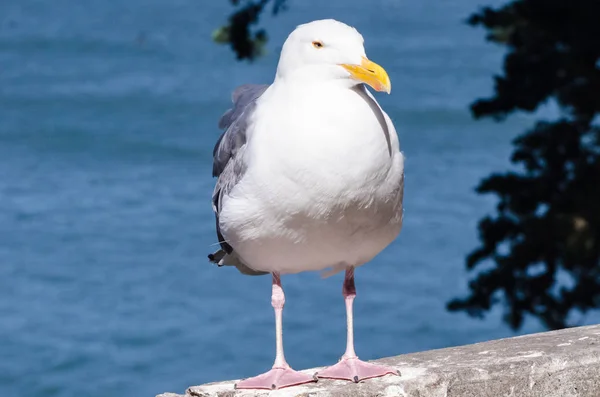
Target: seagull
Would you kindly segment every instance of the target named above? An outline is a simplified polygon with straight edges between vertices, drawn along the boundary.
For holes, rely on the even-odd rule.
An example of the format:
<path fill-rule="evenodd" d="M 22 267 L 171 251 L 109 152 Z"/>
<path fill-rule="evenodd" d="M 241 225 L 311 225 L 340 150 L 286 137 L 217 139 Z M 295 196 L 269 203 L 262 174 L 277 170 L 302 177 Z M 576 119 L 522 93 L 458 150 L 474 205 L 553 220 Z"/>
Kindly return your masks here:
<path fill-rule="evenodd" d="M 276 389 L 315 381 L 319 378 L 343 379 L 356 382 L 398 372 L 394 369 L 361 361 L 355 353 L 353 333 L 353 302 L 356 295 L 354 270 L 372 259 L 397 237 L 402 227 L 403 211 L 404 159 L 394 125 L 367 87 L 390 94 L 391 83 L 386 70 L 366 57 L 363 37 L 355 28 L 329 18 L 299 25 L 289 36 L 283 45 L 274 81 L 269 85 L 243 85 L 232 92 L 233 107 L 220 118 L 219 126 L 223 131 L 213 151 L 213 176 L 218 177 L 212 198 L 220 249 L 209 255 L 209 260 L 221 266 L 234 266 L 245 275 L 272 274 L 272 306 L 275 312 L 276 356 L 272 369 L 260 375 L 236 383 L 236 389 Z M 311 376 L 291 369 L 283 356 L 282 315 L 285 299 L 280 275 L 309 271 L 327 271 L 329 275 L 346 270 L 342 289 L 347 315 L 347 347 L 339 362 Z"/>

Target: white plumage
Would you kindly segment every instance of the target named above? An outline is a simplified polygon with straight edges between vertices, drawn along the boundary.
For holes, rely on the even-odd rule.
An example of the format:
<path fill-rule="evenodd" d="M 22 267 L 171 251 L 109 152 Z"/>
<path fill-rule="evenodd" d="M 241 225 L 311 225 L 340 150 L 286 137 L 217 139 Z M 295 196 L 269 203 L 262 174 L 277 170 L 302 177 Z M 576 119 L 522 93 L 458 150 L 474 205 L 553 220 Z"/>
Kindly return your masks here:
<path fill-rule="evenodd" d="M 245 145 L 238 155 L 240 174 L 233 176 L 238 181 L 221 198 L 218 223 L 223 237 L 244 264 L 256 271 L 289 273 L 343 266 L 359 266 L 369 261 L 396 237 L 402 225 L 403 159 L 394 125 L 363 84 L 348 77 L 349 73 L 338 64 L 360 63 L 364 53 L 362 36 L 355 30 L 341 23 L 327 20 L 301 26 L 286 40 L 275 80 L 256 101 L 251 112 L 245 113 Z M 324 47 L 316 50 L 311 43 L 322 39 Z"/>

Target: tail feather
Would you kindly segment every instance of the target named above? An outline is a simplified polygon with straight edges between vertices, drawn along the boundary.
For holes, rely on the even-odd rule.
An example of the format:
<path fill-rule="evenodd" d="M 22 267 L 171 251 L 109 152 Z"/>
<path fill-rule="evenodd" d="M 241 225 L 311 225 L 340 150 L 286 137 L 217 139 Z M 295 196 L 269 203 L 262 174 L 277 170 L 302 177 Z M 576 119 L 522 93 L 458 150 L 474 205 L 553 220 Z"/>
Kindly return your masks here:
<path fill-rule="evenodd" d="M 221 267 L 222 266 L 232 266 L 236 267 L 238 271 L 243 274 L 248 275 L 254 276 L 270 274 L 267 272 L 257 271 L 252 269 L 248 266 L 233 252 L 230 254 L 226 253 L 223 249 L 220 249 L 209 255 L 208 256 L 209 261 L 216 264 Z"/>
<path fill-rule="evenodd" d="M 327 278 L 338 273 L 339 272 L 344 271 L 347 267 L 347 265 L 343 263 L 332 266 L 328 269 L 330 270 L 323 270 L 320 274 L 321 278 Z"/>

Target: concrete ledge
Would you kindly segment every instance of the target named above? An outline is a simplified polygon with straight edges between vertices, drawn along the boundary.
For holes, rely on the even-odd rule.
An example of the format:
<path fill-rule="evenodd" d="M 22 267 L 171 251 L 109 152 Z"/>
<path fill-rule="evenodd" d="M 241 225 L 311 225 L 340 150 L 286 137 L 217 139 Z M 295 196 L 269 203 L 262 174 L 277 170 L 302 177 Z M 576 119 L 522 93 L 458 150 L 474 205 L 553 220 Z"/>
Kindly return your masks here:
<path fill-rule="evenodd" d="M 185 397 L 299 396 L 308 397 L 390 397 L 394 396 L 411 397 L 600 397 L 600 324 L 492 341 L 476 344 L 391 357 L 375 361 L 395 367 L 402 372 L 402 377 L 390 375 L 356 384 L 349 382 L 321 379 L 318 383 L 287 388 L 274 391 L 262 391 L 234 390 L 233 386 L 236 381 L 229 381 L 190 387 L 186 392 Z M 184 397 L 176 394 L 165 393 L 156 397 Z M 319 369 L 314 368 L 303 372 L 312 374 Z"/>

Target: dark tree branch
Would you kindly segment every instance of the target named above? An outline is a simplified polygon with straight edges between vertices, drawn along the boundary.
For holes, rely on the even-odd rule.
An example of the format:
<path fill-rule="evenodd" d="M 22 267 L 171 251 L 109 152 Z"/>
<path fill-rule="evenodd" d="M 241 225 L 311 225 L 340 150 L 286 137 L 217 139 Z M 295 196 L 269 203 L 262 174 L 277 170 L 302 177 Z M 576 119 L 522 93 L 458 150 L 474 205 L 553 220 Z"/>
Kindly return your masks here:
<path fill-rule="evenodd" d="M 504 303 L 506 321 L 515 329 L 521 326 L 526 315 L 538 318 L 549 328 L 554 329 L 569 326 L 569 315 L 574 311 L 585 312 L 600 306 L 600 128 L 592 122 L 600 112 L 600 2 L 593 0 L 516 0 L 499 9 L 486 8 L 470 17 L 469 23 L 486 27 L 489 40 L 507 47 L 503 75 L 495 77 L 495 96 L 474 102 L 472 106 L 473 117 L 493 117 L 501 119 L 516 111 L 532 112 L 547 101 L 556 101 L 564 116 L 552 122 L 538 122 L 533 128 L 516 139 L 512 160 L 522 171 L 493 175 L 482 181 L 477 190 L 479 194 L 495 194 L 499 200 L 496 216 L 482 219 L 479 225 L 481 246 L 470 254 L 467 260 L 467 268 L 472 270 L 483 264 L 491 265 L 492 269 L 478 273 L 469 285 L 470 296 L 452 301 L 447 305 L 450 310 L 461 310 L 480 317 L 495 304 Z"/>
<path fill-rule="evenodd" d="M 261 15 L 271 4 L 271 13 L 276 14 L 286 9 L 287 0 L 249 0 L 240 5 L 240 0 L 229 0 L 236 9 L 230 16 L 227 24 L 216 30 L 213 34 L 213 38 L 217 43 L 230 45 L 238 60 L 252 60 L 263 53 L 268 37 L 264 29 L 252 29 L 259 21 Z"/>

